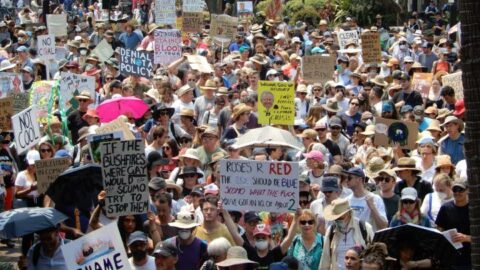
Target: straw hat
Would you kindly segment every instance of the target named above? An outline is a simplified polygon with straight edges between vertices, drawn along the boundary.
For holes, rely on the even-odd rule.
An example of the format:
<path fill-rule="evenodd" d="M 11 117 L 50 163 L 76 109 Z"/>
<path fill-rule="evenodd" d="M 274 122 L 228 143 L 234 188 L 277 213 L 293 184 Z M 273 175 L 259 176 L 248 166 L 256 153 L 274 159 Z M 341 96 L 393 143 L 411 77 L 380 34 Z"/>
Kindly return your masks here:
<path fill-rule="evenodd" d="M 207 80 L 205 84 L 205 85 L 200 87 L 202 91 L 203 90 L 217 90 L 218 88 L 218 87 L 215 82 L 214 80 Z"/>
<path fill-rule="evenodd" d="M 375 125 L 368 125 L 365 130 L 366 131 L 361 132 L 360 134 L 367 136 L 371 136 L 375 134 Z"/>
<path fill-rule="evenodd" d="M 446 108 L 443 108 L 438 110 L 438 114 L 436 119 L 439 120 L 445 118 L 450 115 L 451 115 L 451 111 Z"/>
<path fill-rule="evenodd" d="M 232 118 L 233 120 L 237 120 L 240 115 L 245 112 L 249 112 L 252 111 L 252 108 L 249 106 L 245 104 L 242 103 L 237 105 L 233 108 Z"/>
<path fill-rule="evenodd" d="M 194 115 L 194 110 L 192 109 L 184 108 L 180 111 L 179 115 L 181 116 L 192 117 L 193 119 Z"/>
<path fill-rule="evenodd" d="M 297 87 L 296 92 L 299 93 L 305 93 L 309 92 L 307 90 L 307 86 L 304 84 L 299 84 Z"/>
<path fill-rule="evenodd" d="M 301 134 L 297 135 L 297 137 L 302 138 L 309 138 L 315 140 L 317 138 L 318 134 L 314 129 L 304 129 Z"/>
<path fill-rule="evenodd" d="M 183 190 L 183 188 L 171 180 L 165 180 L 165 182 L 167 185 L 167 189 L 175 189 L 175 191 L 179 194 L 181 194 Z"/>
<path fill-rule="evenodd" d="M 405 171 L 410 170 L 408 171 L 413 171 L 417 174 L 421 172 L 421 170 L 417 169 L 416 166 L 416 162 L 413 158 L 407 157 L 403 157 L 398 160 L 397 165 L 394 169 L 395 172 Z"/>
<path fill-rule="evenodd" d="M 370 178 L 374 178 L 378 173 L 380 171 L 386 169 L 386 165 L 384 160 L 380 157 L 373 157 L 372 159 L 368 160 L 365 171 L 366 175 Z"/>
<path fill-rule="evenodd" d="M 330 205 L 327 205 L 324 209 L 324 216 L 325 220 L 329 221 L 333 221 L 341 217 L 352 210 L 352 209 L 349 204 L 347 199 L 345 199 L 340 198 L 332 201 Z"/>
<path fill-rule="evenodd" d="M 200 224 L 195 222 L 195 215 L 189 211 L 185 210 L 181 211 L 177 214 L 175 222 L 168 223 L 169 226 L 174 227 L 180 229 L 191 229 L 196 227 L 200 225 Z"/>
<path fill-rule="evenodd" d="M 197 150 L 193 148 L 188 148 L 185 153 L 179 156 L 179 159 L 182 160 L 183 158 L 187 158 L 194 159 L 198 161 L 200 161 Z"/>
<path fill-rule="evenodd" d="M 253 62 L 261 65 L 265 65 L 268 64 L 268 59 L 264 56 L 258 54 L 254 55 L 255 56 L 249 58 L 249 60 Z"/>
<path fill-rule="evenodd" d="M 386 87 L 388 86 L 388 82 L 386 82 L 384 77 L 380 75 L 378 75 L 373 79 L 371 80 L 372 84 L 373 82 L 374 84 L 385 88 Z"/>
<path fill-rule="evenodd" d="M 159 102 L 161 97 L 160 98 L 160 94 L 157 89 L 152 88 L 150 89 L 145 93 L 144 92 L 144 96 L 149 97 L 153 99 L 158 103 Z"/>
<path fill-rule="evenodd" d="M 222 261 L 217 263 L 216 265 L 220 267 L 229 267 L 237 265 L 248 264 L 253 264 L 258 265 L 258 263 L 250 260 L 249 261 L 248 256 L 246 251 L 243 247 L 237 246 L 233 246 L 228 249 L 226 259 Z"/>
<path fill-rule="evenodd" d="M 440 127 L 440 122 L 437 120 L 432 119 L 430 123 L 429 124 L 429 125 L 426 130 L 429 131 L 435 131 L 442 132 L 442 129 Z"/>
<path fill-rule="evenodd" d="M 176 91 L 177 96 L 180 97 L 184 95 L 190 91 L 191 91 L 195 90 L 187 84 L 186 84 L 180 88 Z"/>
<path fill-rule="evenodd" d="M 81 91 L 81 93 L 80 94 L 75 96 L 76 101 L 77 100 L 82 99 L 87 99 L 91 102 L 93 102 L 93 98 L 91 96 L 89 91 Z"/>
<path fill-rule="evenodd" d="M 336 100 L 337 99 L 332 98 L 327 100 L 326 104 L 322 104 L 323 109 L 325 109 L 327 111 L 336 113 L 340 111 L 340 109 Z"/>
<path fill-rule="evenodd" d="M 451 161 L 451 157 L 448 155 L 438 155 L 436 159 L 436 166 L 435 168 L 437 171 L 441 169 L 441 167 L 448 166 L 452 168 L 453 169 L 455 169 L 455 167 L 453 163 Z"/>
<path fill-rule="evenodd" d="M 155 30 L 159 28 L 159 26 L 157 24 L 153 23 L 152 23 L 148 25 L 148 34 L 150 34 Z"/>

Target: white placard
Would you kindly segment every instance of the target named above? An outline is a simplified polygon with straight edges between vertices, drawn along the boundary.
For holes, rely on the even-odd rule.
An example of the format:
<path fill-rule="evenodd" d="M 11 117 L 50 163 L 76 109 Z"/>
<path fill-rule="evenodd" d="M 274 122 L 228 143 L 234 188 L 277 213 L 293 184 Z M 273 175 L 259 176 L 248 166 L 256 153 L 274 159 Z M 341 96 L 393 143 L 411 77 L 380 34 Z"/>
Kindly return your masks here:
<path fill-rule="evenodd" d="M 175 0 L 156 0 L 155 3 L 155 23 L 158 24 L 175 25 L 176 21 L 176 11 Z"/>
<path fill-rule="evenodd" d="M 182 6 L 183 8 L 183 12 L 202 12 L 204 8 L 205 4 L 206 3 L 202 0 L 183 0 L 183 4 Z"/>
<path fill-rule="evenodd" d="M 31 106 L 17 114 L 12 117 L 12 124 L 13 128 L 16 147 L 18 154 L 20 154 L 28 150 L 39 142 L 41 138 L 41 135 L 39 127 L 39 123 L 37 120 L 37 111 L 35 106 Z"/>
<path fill-rule="evenodd" d="M 181 42 L 181 31 L 174 29 L 158 29 L 160 30 L 155 30 L 154 35 L 155 42 L 154 51 L 154 64 L 168 64 L 173 62 L 177 60 L 182 57 Z"/>
<path fill-rule="evenodd" d="M 345 49 L 345 46 L 348 44 L 353 42 L 354 43 L 357 45 L 359 44 L 359 38 L 358 33 L 356 30 L 353 30 L 349 31 L 342 31 L 337 33 L 338 37 L 339 46 L 341 50 Z"/>
<path fill-rule="evenodd" d="M 42 59 L 46 60 L 55 59 L 56 48 L 55 47 L 55 39 L 54 35 L 50 34 L 51 35 L 44 35 L 38 36 L 37 49 L 39 58 Z"/>
<path fill-rule="evenodd" d="M 95 96 L 95 77 L 91 76 L 87 76 L 79 75 L 73 73 L 67 72 L 61 72 L 60 89 L 60 93 L 62 102 L 63 102 L 65 107 L 68 108 L 71 106 L 72 99 L 83 91 L 88 91 L 93 99 Z"/>
<path fill-rule="evenodd" d="M 67 18 L 65 13 L 63 14 L 47 14 L 47 23 L 48 33 L 57 37 L 67 36 Z"/>

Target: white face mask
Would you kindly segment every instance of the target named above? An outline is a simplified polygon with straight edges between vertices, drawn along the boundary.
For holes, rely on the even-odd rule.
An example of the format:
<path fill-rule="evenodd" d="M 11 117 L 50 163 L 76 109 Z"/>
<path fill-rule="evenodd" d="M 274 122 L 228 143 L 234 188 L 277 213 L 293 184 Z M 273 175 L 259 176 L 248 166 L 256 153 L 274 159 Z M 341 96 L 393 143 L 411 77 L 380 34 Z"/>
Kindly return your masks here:
<path fill-rule="evenodd" d="M 399 45 L 400 50 L 405 51 L 407 49 L 406 45 Z"/>
<path fill-rule="evenodd" d="M 87 50 L 80 50 L 80 54 L 84 56 L 87 54 Z"/>
<path fill-rule="evenodd" d="M 184 230 L 178 232 L 178 236 L 183 240 L 185 240 L 189 239 L 191 235 L 191 231 L 187 230 L 189 231 L 182 231 Z"/>
<path fill-rule="evenodd" d="M 197 87 L 196 86 L 196 82 L 192 81 L 188 81 L 188 85 L 193 88 Z"/>
<path fill-rule="evenodd" d="M 268 248 L 268 241 L 264 240 L 256 240 L 255 243 L 255 247 L 260 250 L 264 250 Z"/>
<path fill-rule="evenodd" d="M 279 77 L 274 77 L 273 81 L 280 81 Z"/>
<path fill-rule="evenodd" d="M 448 196 L 446 193 L 442 192 L 437 192 L 437 194 L 438 198 L 442 201 L 446 200 Z"/>

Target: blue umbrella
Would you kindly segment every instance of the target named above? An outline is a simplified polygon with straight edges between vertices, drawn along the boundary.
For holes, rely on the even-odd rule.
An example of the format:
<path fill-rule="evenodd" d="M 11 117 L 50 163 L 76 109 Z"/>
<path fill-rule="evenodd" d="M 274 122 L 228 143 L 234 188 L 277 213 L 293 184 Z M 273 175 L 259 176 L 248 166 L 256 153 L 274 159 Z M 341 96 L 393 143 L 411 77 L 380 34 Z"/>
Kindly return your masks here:
<path fill-rule="evenodd" d="M 20 208 L 0 213 L 0 238 L 8 239 L 11 238 L 20 237 L 24 235 L 40 231 L 44 229 L 50 228 L 55 226 L 68 218 L 68 217 L 59 211 L 53 208 L 45 208 L 33 207 L 31 208 Z"/>

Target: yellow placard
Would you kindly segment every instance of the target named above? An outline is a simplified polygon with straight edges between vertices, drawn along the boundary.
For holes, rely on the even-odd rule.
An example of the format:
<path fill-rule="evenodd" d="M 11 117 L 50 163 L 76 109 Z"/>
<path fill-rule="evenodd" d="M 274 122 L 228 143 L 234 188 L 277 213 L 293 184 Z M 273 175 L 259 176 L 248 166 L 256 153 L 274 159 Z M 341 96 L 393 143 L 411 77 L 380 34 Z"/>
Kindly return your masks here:
<path fill-rule="evenodd" d="M 293 125 L 295 117 L 295 106 L 294 99 L 295 97 L 294 82 L 289 82 L 259 81 L 258 94 L 258 120 L 260 124 L 265 124 L 270 125 L 274 124 L 287 125 Z"/>

